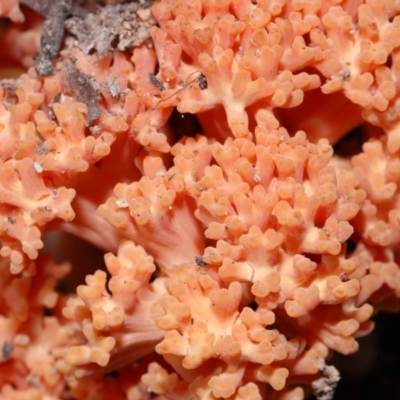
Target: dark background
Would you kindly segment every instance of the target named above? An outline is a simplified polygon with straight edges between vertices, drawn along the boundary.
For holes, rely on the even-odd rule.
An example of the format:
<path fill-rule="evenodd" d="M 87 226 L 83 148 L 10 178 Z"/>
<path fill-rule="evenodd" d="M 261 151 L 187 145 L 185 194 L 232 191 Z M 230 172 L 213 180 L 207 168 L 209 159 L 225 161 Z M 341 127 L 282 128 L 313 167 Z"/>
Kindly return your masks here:
<path fill-rule="evenodd" d="M 386 313 L 383 312 L 374 317 L 376 325 L 374 331 L 365 338 L 359 339 L 360 349 L 356 354 L 349 356 L 336 355 L 330 360 L 329 364 L 334 364 L 341 374 L 342 379 L 340 380 L 333 400 L 400 400 L 400 314 Z M 315 400 L 314 396 L 309 400 Z"/>

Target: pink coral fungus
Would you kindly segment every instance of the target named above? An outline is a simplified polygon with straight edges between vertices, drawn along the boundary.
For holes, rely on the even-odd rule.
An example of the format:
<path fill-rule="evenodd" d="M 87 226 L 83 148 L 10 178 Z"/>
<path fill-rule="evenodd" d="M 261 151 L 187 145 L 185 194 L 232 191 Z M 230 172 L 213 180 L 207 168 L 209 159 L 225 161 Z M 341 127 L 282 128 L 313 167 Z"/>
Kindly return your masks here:
<path fill-rule="evenodd" d="M 359 349 L 357 339 L 373 330 L 372 316 L 380 310 L 397 310 L 400 293 L 400 191 L 400 2 L 393 0 L 180 0 L 130 1 L 0 0 L 1 30 L 0 155 L 0 398 L 6 400 L 29 399 L 156 399 L 301 400 L 313 391 L 318 400 L 332 399 L 340 375 L 328 359 L 333 352 L 349 355 Z M 104 251 L 105 265 L 89 266 L 85 282 L 80 281 L 82 263 L 56 264 L 46 250 L 56 255 L 66 244 L 51 250 L 44 238 L 56 230 L 73 234 Z"/>

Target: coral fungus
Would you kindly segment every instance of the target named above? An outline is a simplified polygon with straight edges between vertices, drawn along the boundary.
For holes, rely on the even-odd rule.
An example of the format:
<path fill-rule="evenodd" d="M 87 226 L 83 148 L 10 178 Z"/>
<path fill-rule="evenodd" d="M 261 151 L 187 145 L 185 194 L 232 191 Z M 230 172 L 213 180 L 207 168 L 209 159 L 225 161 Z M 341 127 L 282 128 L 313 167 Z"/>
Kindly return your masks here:
<path fill-rule="evenodd" d="M 156 399 L 301 400 L 313 392 L 318 400 L 333 399 L 340 375 L 329 359 L 333 352 L 347 355 L 358 351 L 358 339 L 374 328 L 372 316 L 381 310 L 397 310 L 400 293 L 400 190 L 400 2 L 393 0 L 165 0 L 148 1 L 0 0 L 1 83 L 0 88 L 0 399 Z M 56 263 L 47 252 L 56 253 L 64 248 L 48 249 L 43 240 L 58 231 L 70 233 L 104 251 L 105 264 L 88 270 L 85 282 L 80 282 L 82 263 Z"/>

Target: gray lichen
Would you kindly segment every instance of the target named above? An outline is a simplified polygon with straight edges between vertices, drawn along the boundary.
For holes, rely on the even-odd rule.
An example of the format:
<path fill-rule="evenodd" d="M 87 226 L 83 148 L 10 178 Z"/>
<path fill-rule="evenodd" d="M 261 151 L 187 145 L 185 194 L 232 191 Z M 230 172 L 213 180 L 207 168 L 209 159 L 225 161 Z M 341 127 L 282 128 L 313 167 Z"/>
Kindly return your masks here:
<path fill-rule="evenodd" d="M 150 8 L 153 2 L 146 0 L 143 1 L 112 6 L 106 6 L 99 9 L 97 13 L 91 13 L 85 18 L 74 17 L 70 18 L 65 22 L 65 26 L 70 36 L 67 42 L 67 47 L 78 46 L 86 55 L 96 50 L 101 57 L 104 57 L 107 53 L 117 51 L 125 51 L 140 45 L 144 42 L 150 42 L 150 37 L 149 28 L 156 23 L 151 14 Z"/>

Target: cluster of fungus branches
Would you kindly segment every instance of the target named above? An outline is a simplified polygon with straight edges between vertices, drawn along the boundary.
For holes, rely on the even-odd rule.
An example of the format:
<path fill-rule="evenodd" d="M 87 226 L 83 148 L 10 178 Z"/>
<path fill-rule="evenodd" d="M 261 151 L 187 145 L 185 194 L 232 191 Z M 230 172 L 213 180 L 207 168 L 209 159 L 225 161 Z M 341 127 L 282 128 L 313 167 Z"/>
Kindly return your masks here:
<path fill-rule="evenodd" d="M 77 0 L 0 0 L 1 87 L 0 91 L 0 398 L 7 400 L 72 399 L 157 400 L 301 400 L 313 392 L 319 400 L 332 400 L 340 374 L 328 361 L 332 351 L 350 355 L 358 350 L 358 339 L 373 330 L 372 316 L 380 310 L 397 310 L 400 293 L 400 2 L 395 0 L 165 0 L 128 2 Z M 80 274 L 73 262 L 57 264 L 46 251 L 42 237 L 57 231 L 73 234 L 104 251 L 104 262 L 75 287 L 63 291 L 63 278 Z"/>

